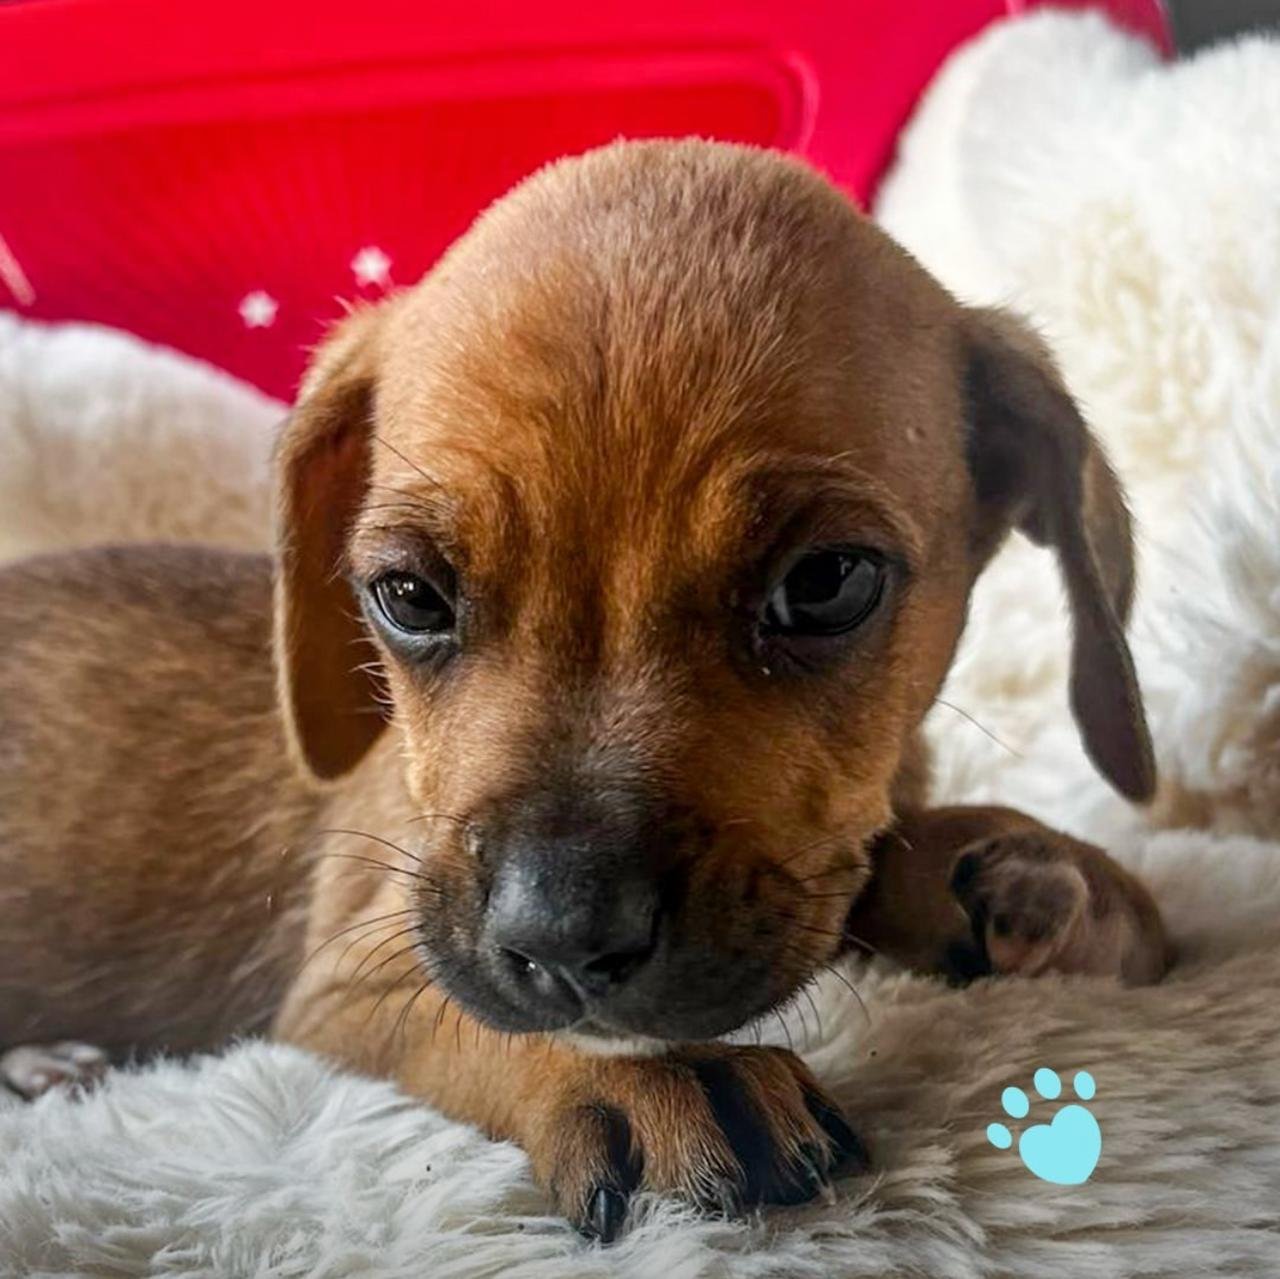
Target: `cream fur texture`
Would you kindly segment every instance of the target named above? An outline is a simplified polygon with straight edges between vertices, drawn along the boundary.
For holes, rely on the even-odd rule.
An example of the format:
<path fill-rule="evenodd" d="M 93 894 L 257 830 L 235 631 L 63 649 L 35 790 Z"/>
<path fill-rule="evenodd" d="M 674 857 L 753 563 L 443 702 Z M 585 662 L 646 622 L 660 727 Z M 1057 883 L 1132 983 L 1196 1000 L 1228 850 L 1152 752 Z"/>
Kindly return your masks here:
<path fill-rule="evenodd" d="M 345 1076 L 296 1051 L 257 1043 L 189 1064 L 118 1073 L 88 1101 L 0 1102 L 0 1274 L 517 1277 L 929 1276 L 937 1279 L 1280 1276 L 1280 46 L 1262 40 L 1227 46 L 1170 69 L 1096 18 L 1045 14 L 1001 24 L 951 59 L 906 135 L 877 216 L 961 295 L 1029 311 L 1061 353 L 1069 382 L 1119 464 L 1142 526 L 1142 590 L 1132 632 L 1166 785 L 1152 813 L 1135 813 L 1116 801 L 1086 766 L 1064 708 L 1066 626 L 1057 579 L 1042 551 L 1011 543 L 981 585 L 960 661 L 932 721 L 942 798 L 1000 799 L 1101 842 L 1152 883 L 1181 952 L 1164 985 L 1141 992 L 1081 979 L 981 982 L 961 993 L 882 965 L 850 968 L 861 1004 L 838 983 L 801 1002 L 788 1025 L 864 1135 L 875 1173 L 840 1186 L 832 1202 L 739 1223 L 696 1220 L 669 1202 L 649 1204 L 618 1246 L 584 1246 L 559 1220 L 530 1182 L 523 1154 L 442 1119 L 388 1086 Z M 265 540 L 265 438 L 278 408 L 208 371 L 112 334 L 40 328 L 0 316 L 0 550 L 105 536 L 206 536 L 236 546 Z M 1011 1152 L 988 1143 L 987 1124 L 1002 1119 L 1015 1129 L 1046 1120 L 1067 1099 L 1034 1102 L 1030 1118 L 1010 1123 L 999 1108 L 1008 1084 L 1027 1089 L 1037 1067 L 1093 1073 L 1102 1155 L 1089 1182 L 1064 1187 L 1037 1180 Z"/>
<path fill-rule="evenodd" d="M 0 312 L 0 560 L 94 541 L 201 540 L 241 549 L 259 548 L 268 535 L 270 504 L 265 475 L 276 428 L 286 408 L 213 368 L 106 328 L 78 325 L 48 326 L 22 322 L 12 313 Z"/>

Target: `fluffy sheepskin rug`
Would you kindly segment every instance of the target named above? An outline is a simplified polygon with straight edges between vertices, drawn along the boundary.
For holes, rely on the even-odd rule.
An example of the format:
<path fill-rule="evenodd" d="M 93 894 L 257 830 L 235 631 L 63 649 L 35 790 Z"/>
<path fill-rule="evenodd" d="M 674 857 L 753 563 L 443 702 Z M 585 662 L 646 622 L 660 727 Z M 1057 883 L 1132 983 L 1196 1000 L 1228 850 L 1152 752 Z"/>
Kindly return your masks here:
<path fill-rule="evenodd" d="M 1280 721 L 1280 138 L 1280 47 L 1256 40 L 1169 69 L 1095 18 L 1045 15 L 1001 25 L 952 59 L 923 105 L 877 213 L 961 295 L 1022 306 L 1042 325 L 1129 485 L 1143 532 L 1143 583 L 1133 635 L 1166 782 L 1154 811 L 1137 815 L 1112 799 L 1084 762 L 1065 711 L 1065 625 L 1058 587 L 1042 552 L 1012 544 L 982 583 L 960 663 L 933 718 L 943 799 L 1011 802 L 1107 845 L 1153 884 L 1180 948 L 1180 965 L 1162 986 L 1138 992 L 1087 980 L 985 981 L 959 993 L 875 963 L 850 971 L 863 1002 L 825 986 L 792 1017 L 792 1031 L 869 1142 L 876 1173 L 840 1186 L 832 1202 L 735 1223 L 697 1220 L 671 1203 L 645 1204 L 634 1232 L 612 1249 L 586 1246 L 547 1211 L 520 1152 L 448 1122 L 385 1085 L 343 1075 L 294 1050 L 249 1043 L 218 1058 L 118 1073 L 91 1099 L 0 1104 L 0 1273 L 47 1275 L 374 1276 L 808 1276 L 1067 1277 L 1280 1275 L 1280 844 Z M 100 331 L 39 329 L 0 316 L 0 553 L 108 536 L 201 536 L 235 546 L 265 541 L 265 449 L 279 407 L 187 362 Z M 986 1138 L 988 1123 L 1045 1123 L 1068 1099 L 1077 1070 L 1095 1077 L 1101 1158 L 1085 1184 L 1051 1185 Z M 1014 1122 L 1000 1108 L 1008 1084 L 1033 1094 L 1031 1115 Z M 1041 1066 L 1063 1076 L 1063 1097 L 1040 1101 L 1029 1085 Z"/>
<path fill-rule="evenodd" d="M 111 330 L 80 325 L 46 326 L 22 323 L 16 316 L 0 311 L 0 559 L 92 542 L 140 540 L 196 540 L 242 549 L 260 548 L 268 537 L 270 504 L 266 475 L 274 431 L 286 409 L 219 371 Z"/>

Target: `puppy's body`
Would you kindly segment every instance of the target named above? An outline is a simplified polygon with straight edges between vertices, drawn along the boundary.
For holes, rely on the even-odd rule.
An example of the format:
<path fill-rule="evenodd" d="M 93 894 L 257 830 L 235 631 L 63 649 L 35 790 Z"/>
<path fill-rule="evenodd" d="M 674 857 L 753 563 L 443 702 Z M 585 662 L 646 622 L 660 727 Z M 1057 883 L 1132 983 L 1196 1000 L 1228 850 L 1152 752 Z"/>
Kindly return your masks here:
<path fill-rule="evenodd" d="M 290 764 L 276 702 L 270 647 L 271 567 L 268 558 L 189 548 L 94 549 L 34 560 L 0 571 L 0 911 L 0 1038 L 6 1045 L 80 1037 L 122 1056 L 135 1049 L 195 1050 L 269 1026 L 302 939 L 306 841 L 323 806 Z"/>
<path fill-rule="evenodd" d="M 1143 889 L 1100 853 L 1006 810 L 929 811 L 919 731 L 959 639 L 971 584 L 1011 526 L 1056 550 L 1075 618 L 1072 703 L 1091 756 L 1123 792 L 1141 799 L 1152 789 L 1150 751 L 1122 629 L 1133 585 L 1128 521 L 1119 488 L 1039 344 L 1006 316 L 964 310 L 808 170 L 757 151 L 687 142 L 619 146 L 546 170 L 488 212 L 420 287 L 345 323 L 318 358 L 278 455 L 282 534 L 275 562 L 160 548 L 91 552 L 0 574 L 0 867 L 8 873 L 1 908 L 0 1044 L 73 1035 L 126 1049 L 201 1047 L 274 1019 L 276 1033 L 372 1071 L 529 1148 L 536 1171 L 571 1218 L 610 1238 L 640 1185 L 720 1207 L 808 1198 L 828 1176 L 864 1158 L 859 1142 L 792 1054 L 719 1045 L 714 1038 L 775 1008 L 850 945 L 871 945 L 934 972 L 1088 971 L 1152 981 L 1166 962 L 1159 920 Z"/>

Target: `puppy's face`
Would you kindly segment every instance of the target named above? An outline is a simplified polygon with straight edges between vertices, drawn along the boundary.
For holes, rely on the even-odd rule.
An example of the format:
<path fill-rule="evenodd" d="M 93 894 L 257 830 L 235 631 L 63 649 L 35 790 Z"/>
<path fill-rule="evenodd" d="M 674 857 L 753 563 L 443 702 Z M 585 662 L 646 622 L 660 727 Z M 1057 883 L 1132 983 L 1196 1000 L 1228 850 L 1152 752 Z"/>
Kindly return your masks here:
<path fill-rule="evenodd" d="M 543 173 L 495 207 L 416 290 L 346 324 L 315 371 L 285 447 L 280 649 L 295 735 L 307 763 L 322 776 L 352 768 L 382 725 L 368 701 L 385 680 L 411 793 L 423 816 L 413 836 L 422 950 L 432 975 L 474 1014 L 498 1028 L 685 1040 L 723 1033 L 778 1005 L 838 953 L 843 921 L 867 874 L 866 842 L 891 820 L 894 778 L 948 667 L 974 576 L 1011 521 L 1062 522 L 1007 427 L 1025 408 L 999 410 L 984 442 L 973 416 L 1009 399 L 1005 360 L 1029 397 L 1060 395 L 1035 353 L 1016 353 L 993 320 L 972 318 L 815 176 L 768 155 L 703 144 L 618 146 Z M 1082 432 L 1063 464 L 1076 473 L 1075 505 L 1092 455 Z M 359 638 L 376 644 L 379 671 L 356 671 Z M 1128 602 L 1126 576 L 1102 606 Z M 1061 546 L 1058 526 L 1032 530 Z"/>

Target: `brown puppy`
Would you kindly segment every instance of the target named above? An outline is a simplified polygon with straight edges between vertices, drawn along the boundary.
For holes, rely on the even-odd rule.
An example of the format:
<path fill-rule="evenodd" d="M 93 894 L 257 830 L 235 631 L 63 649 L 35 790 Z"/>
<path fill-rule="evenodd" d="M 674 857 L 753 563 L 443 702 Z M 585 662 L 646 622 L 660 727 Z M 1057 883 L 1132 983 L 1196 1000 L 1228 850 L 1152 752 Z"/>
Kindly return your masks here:
<path fill-rule="evenodd" d="M 745 148 L 688 142 L 619 145 L 545 169 L 487 212 L 419 287 L 345 321 L 320 353 L 279 447 L 280 536 L 275 568 L 266 559 L 162 547 L 90 551 L 9 568 L 0 585 L 0 1047 L 86 1038 L 112 1052 L 210 1047 L 236 1031 L 265 1029 L 396 1081 L 450 1113 L 522 1142 L 562 1211 L 585 1229 L 612 1238 L 637 1186 L 678 1193 L 715 1208 L 803 1199 L 864 1157 L 859 1142 L 793 1054 L 714 1042 L 785 1002 L 851 944 L 869 945 L 939 973 L 1082 971 L 1150 982 L 1167 963 L 1160 921 L 1144 890 L 1102 853 L 1006 810 L 930 810 L 919 729 L 952 660 L 974 579 L 1012 527 L 1055 549 L 1074 617 L 1072 704 L 1092 759 L 1123 793 L 1141 801 L 1154 787 L 1150 748 L 1122 628 L 1133 586 L 1129 524 L 1121 493 L 1040 344 L 1007 315 L 962 308 L 829 185 L 797 163 Z M 76 1070 L 67 1051 L 9 1059 L 17 1083 Z"/>

